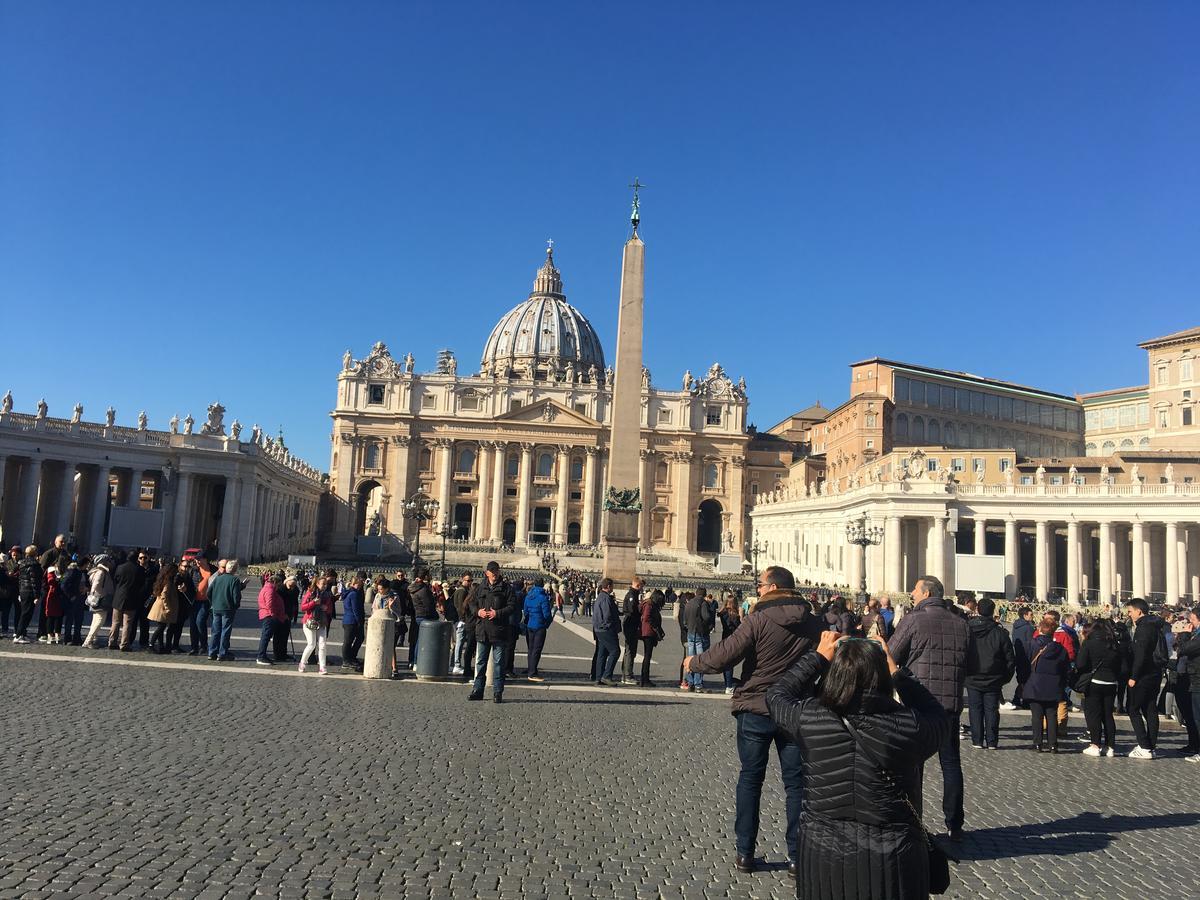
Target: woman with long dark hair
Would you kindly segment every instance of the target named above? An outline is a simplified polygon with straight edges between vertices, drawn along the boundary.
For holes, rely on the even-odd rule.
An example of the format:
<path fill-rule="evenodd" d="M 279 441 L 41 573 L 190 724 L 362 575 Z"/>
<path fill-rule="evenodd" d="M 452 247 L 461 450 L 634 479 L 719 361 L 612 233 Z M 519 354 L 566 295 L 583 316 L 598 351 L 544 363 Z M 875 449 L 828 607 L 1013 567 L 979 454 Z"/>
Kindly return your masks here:
<path fill-rule="evenodd" d="M 1082 753 L 1091 756 L 1115 756 L 1115 725 L 1114 710 L 1118 684 L 1127 677 L 1128 663 L 1111 621 L 1103 618 L 1097 618 L 1090 627 L 1076 659 L 1076 688 L 1083 696 L 1083 709 L 1091 743 Z"/>
<path fill-rule="evenodd" d="M 848 637 L 824 630 L 817 651 L 807 653 L 767 693 L 766 700 L 772 719 L 801 748 L 805 793 L 797 850 L 797 896 L 814 900 L 853 898 L 926 898 L 930 892 L 930 858 L 927 834 L 919 818 L 922 762 L 935 754 L 950 732 L 950 721 L 938 700 L 907 671 L 897 667 L 882 639 Z"/>
<path fill-rule="evenodd" d="M 157 623 L 148 645 L 151 651 L 160 654 L 169 652 L 165 642 L 165 636 L 169 627 L 175 623 L 179 615 L 182 605 L 179 594 L 177 580 L 179 574 L 177 564 L 168 560 L 160 569 L 151 592 L 153 603 L 147 615 L 147 621 Z"/>
<path fill-rule="evenodd" d="M 1028 701 L 1032 716 L 1033 751 L 1058 753 L 1058 705 L 1064 695 L 1069 662 L 1067 653 L 1063 645 L 1053 640 L 1057 622 L 1053 616 L 1046 614 L 1038 625 L 1032 642 L 1028 677 L 1024 680 L 1023 698 Z"/>

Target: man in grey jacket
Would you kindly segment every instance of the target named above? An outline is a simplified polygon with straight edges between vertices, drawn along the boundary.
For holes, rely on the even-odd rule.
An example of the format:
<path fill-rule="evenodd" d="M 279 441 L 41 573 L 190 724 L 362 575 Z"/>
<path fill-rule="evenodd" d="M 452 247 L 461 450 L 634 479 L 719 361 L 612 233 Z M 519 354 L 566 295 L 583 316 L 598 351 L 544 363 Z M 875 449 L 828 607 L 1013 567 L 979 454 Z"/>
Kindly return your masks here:
<path fill-rule="evenodd" d="M 956 842 L 962 840 L 964 819 L 964 783 L 960 759 L 958 722 L 963 706 L 963 693 L 970 633 L 967 621 L 944 597 L 944 589 L 940 580 L 932 576 L 919 576 L 911 595 L 916 607 L 902 618 L 888 646 L 898 666 L 908 669 L 941 703 L 955 724 L 939 750 L 944 785 L 943 810 L 950 838 Z"/>

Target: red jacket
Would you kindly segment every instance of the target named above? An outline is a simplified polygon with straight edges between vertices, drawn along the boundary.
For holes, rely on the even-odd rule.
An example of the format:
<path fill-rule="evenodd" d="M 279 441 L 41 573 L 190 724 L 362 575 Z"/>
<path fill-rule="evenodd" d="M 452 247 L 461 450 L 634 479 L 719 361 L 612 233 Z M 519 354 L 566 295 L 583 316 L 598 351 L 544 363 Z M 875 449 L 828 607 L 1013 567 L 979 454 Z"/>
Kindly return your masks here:
<path fill-rule="evenodd" d="M 1069 661 L 1073 662 L 1076 655 L 1075 643 L 1070 634 L 1061 626 L 1058 626 L 1053 634 L 1054 641 L 1062 645 L 1066 651 L 1067 655 Z"/>
<path fill-rule="evenodd" d="M 43 613 L 46 617 L 59 617 L 64 615 L 63 602 L 63 592 L 59 585 L 56 571 L 51 567 L 46 569 L 46 590 Z"/>
<path fill-rule="evenodd" d="M 331 592 L 327 590 L 320 593 L 310 589 L 301 603 L 300 608 L 303 614 L 302 623 L 307 623 L 314 618 L 314 613 L 320 610 L 323 614 L 323 624 L 327 629 L 334 616 L 334 600 Z"/>
<path fill-rule="evenodd" d="M 278 621 L 286 621 L 286 615 L 282 596 L 274 584 L 269 581 L 258 592 L 259 621 L 272 618 Z"/>

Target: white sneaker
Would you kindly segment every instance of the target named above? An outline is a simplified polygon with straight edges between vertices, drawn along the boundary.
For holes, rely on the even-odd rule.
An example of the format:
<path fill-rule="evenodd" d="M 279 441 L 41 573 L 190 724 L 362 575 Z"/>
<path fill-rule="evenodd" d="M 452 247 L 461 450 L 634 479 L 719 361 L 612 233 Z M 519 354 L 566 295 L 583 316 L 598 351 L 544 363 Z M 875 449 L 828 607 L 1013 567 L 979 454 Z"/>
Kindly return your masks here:
<path fill-rule="evenodd" d="M 462 675 L 466 672 L 463 667 L 455 666 L 451 671 L 452 674 L 457 675 Z"/>
<path fill-rule="evenodd" d="M 1130 759 L 1154 759 L 1154 751 L 1137 746 L 1127 754 Z"/>
<path fill-rule="evenodd" d="M 1001 704 L 999 708 L 1005 710 L 1016 710 L 1018 707 L 1010 701 L 1006 701 Z"/>
<path fill-rule="evenodd" d="M 16 644 L 30 644 L 29 638 L 21 636 L 16 636 L 13 641 Z"/>
<path fill-rule="evenodd" d="M 1112 758 L 1117 755 L 1114 747 L 1106 747 L 1102 754 L 1106 757 Z"/>
<path fill-rule="evenodd" d="M 1200 763 L 1200 753 L 1199 753 L 1185 757 L 1184 758 L 1185 761 L 1196 763 Z"/>
<path fill-rule="evenodd" d="M 49 635 L 43 635 L 37 638 L 37 643 L 51 643 Z"/>
<path fill-rule="evenodd" d="M 1103 754 L 1101 748 L 1094 744 L 1091 744 L 1082 750 L 1082 754 L 1093 757 L 1099 757 Z"/>
<path fill-rule="evenodd" d="M 732 695 L 736 689 L 732 687 L 727 687 L 726 689 L 725 687 L 725 694 L 728 695 Z"/>

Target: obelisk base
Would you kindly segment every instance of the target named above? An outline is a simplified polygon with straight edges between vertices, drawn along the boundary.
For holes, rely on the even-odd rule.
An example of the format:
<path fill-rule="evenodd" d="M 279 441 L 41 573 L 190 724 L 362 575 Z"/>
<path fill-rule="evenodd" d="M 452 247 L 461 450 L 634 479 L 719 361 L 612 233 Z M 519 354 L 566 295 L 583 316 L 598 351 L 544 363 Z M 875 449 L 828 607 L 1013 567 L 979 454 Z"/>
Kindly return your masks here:
<path fill-rule="evenodd" d="M 615 589 L 621 591 L 628 589 L 636 572 L 639 534 L 639 512 L 635 510 L 628 511 L 612 509 L 605 512 L 604 552 L 603 575 L 613 580 Z"/>

